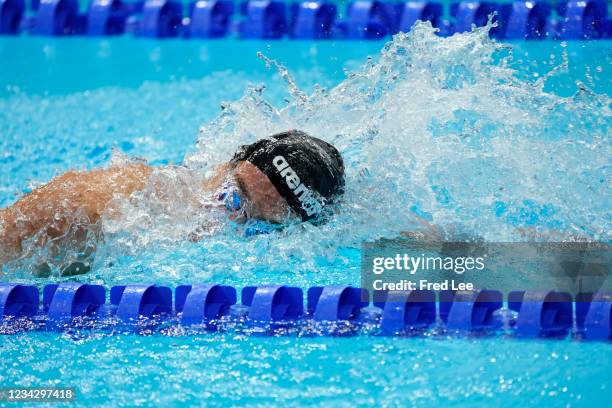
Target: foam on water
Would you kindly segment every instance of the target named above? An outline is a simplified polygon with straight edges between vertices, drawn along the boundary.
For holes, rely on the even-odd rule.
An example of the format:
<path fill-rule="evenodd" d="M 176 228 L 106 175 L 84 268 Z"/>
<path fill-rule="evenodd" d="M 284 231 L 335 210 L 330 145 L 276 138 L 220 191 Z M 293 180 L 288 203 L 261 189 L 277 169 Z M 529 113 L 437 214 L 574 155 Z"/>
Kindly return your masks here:
<path fill-rule="evenodd" d="M 196 151 L 188 154 L 184 161 L 185 168 L 168 168 L 157 170 L 145 191 L 114 205 L 121 208 L 122 218 L 102 221 L 105 237 L 93 264 L 97 277 L 110 281 L 133 280 L 134 274 L 169 282 L 184 279 L 207 279 L 216 274 L 250 274 L 263 269 L 277 277 L 283 270 L 296 274 L 356 266 L 354 260 L 342 257 L 343 248 L 357 248 L 362 241 L 397 236 L 403 231 L 422 230 L 446 237 L 469 236 L 494 241 L 523 240 L 520 229 L 531 228 L 544 234 L 557 229 L 586 239 L 610 240 L 609 186 L 610 156 L 609 128 L 612 123 L 609 97 L 593 93 L 586 85 L 578 82 L 576 94 L 566 98 L 545 91 L 546 81 L 565 69 L 566 61 L 548 75 L 532 81 L 520 78 L 513 66 L 512 49 L 487 38 L 490 26 L 440 39 L 428 23 L 418 23 L 409 34 L 400 33 L 382 48 L 378 58 L 369 60 L 331 90 L 319 87 L 310 95 L 299 89 L 286 68 L 262 55 L 265 63 L 276 68 L 287 83 L 288 99 L 281 107 L 266 99 L 265 87 L 252 85 L 239 100 L 223 104 L 221 115 L 201 128 Z M 216 166 L 228 160 L 240 145 L 289 128 L 299 128 L 337 145 L 345 160 L 347 190 L 332 219 L 324 225 L 294 224 L 275 234 L 246 238 L 237 233 L 235 227 L 216 212 L 197 211 L 208 198 L 193 190 L 188 178 L 200 179 L 210 176 Z M 198 242 L 188 239 L 204 224 L 207 232 Z M 161 201 L 159 191 L 171 199 Z M 141 259 L 147 259 L 147 266 L 141 269 Z"/>
<path fill-rule="evenodd" d="M 488 27 L 445 39 L 435 36 L 432 28 L 426 23 L 417 25 L 409 34 L 400 34 L 384 47 L 378 60 L 372 60 L 330 91 L 321 89 L 309 96 L 298 90 L 285 69 L 279 71 L 287 80 L 291 99 L 288 105 L 278 109 L 266 102 L 259 90 L 253 89 L 241 100 L 226 106 L 222 115 L 201 130 L 199 145 L 204 147 L 186 162 L 207 168 L 225 159 L 237 145 L 289 127 L 304 129 L 335 144 L 343 154 L 347 167 L 347 195 L 334 222 L 311 233 L 321 235 L 316 239 L 308 238 L 309 243 L 332 235 L 334 242 L 349 245 L 383 236 L 395 236 L 401 231 L 419 226 L 411 214 L 416 214 L 441 227 L 454 228 L 492 240 L 513 240 L 516 227 L 532 226 L 566 230 L 597 239 L 609 239 L 608 193 L 610 102 L 606 96 L 595 95 L 582 83 L 574 96 L 565 99 L 543 91 L 546 78 L 531 82 L 518 79 L 512 69 L 509 48 L 487 39 Z"/>

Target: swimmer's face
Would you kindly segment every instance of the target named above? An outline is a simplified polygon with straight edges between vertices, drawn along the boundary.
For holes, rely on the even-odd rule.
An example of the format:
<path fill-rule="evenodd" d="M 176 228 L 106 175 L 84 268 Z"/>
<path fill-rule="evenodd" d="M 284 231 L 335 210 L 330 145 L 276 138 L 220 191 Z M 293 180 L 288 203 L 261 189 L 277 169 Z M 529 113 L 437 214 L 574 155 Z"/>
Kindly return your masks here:
<path fill-rule="evenodd" d="M 268 178 L 259 168 L 247 161 L 239 161 L 234 170 L 234 174 L 239 185 L 249 203 L 249 216 L 253 218 L 261 219 L 276 223 L 281 223 L 285 221 L 290 213 L 290 208 L 286 200 L 282 197 Z"/>

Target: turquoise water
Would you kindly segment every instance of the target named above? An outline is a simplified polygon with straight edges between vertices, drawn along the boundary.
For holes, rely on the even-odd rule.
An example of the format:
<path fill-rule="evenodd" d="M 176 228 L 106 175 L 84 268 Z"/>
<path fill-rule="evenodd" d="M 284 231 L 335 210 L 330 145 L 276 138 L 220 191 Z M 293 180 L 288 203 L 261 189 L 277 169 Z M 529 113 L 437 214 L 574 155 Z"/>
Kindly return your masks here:
<path fill-rule="evenodd" d="M 208 406 L 267 406 L 281 404 L 285 406 L 386 406 L 395 407 L 418 406 L 530 406 L 553 407 L 578 406 L 591 407 L 604 406 L 609 392 L 610 346 L 605 344 L 487 339 L 475 340 L 446 339 L 330 338 L 313 339 L 244 337 L 228 335 L 212 335 L 188 337 L 154 337 L 120 336 L 91 338 L 79 341 L 55 335 L 29 335 L 3 337 L 0 383 L 21 385 L 56 384 L 77 386 L 80 392 L 76 400 L 81 404 L 93 403 L 103 406 L 165 405 L 174 406 L 185 403 Z"/>
<path fill-rule="evenodd" d="M 398 38 L 380 54 L 385 42 L 358 42 L 151 41 L 126 37 L 95 40 L 83 38 L 0 38 L 0 205 L 4 207 L 53 176 L 71 168 L 92 168 L 143 156 L 153 165 L 181 163 L 202 174 L 229 157 L 238 145 L 281 129 L 300 127 L 337 144 L 347 163 L 347 195 L 335 218 L 325 226 L 289 228 L 282 233 L 246 239 L 236 234 L 230 225 L 222 225 L 217 234 L 195 244 L 184 238 L 205 215 L 192 216 L 180 201 L 163 209 L 152 205 L 156 196 L 141 196 L 136 203 L 123 203 L 124 217 L 118 222 L 105 221 L 106 235 L 87 275 L 61 278 L 57 269 L 46 279 L 32 277 L 32 260 L 5 266 L 3 280 L 38 284 L 67 280 L 106 284 L 153 282 L 164 284 L 215 282 L 239 286 L 261 283 L 290 284 L 304 288 L 320 284 L 359 284 L 359 243 L 419 227 L 410 214 L 418 213 L 452 234 L 474 234 L 492 240 L 516 240 L 515 228 L 558 229 L 609 241 L 610 222 L 609 155 L 612 42 L 520 42 L 500 47 L 477 33 L 442 40 L 423 26 L 410 36 Z M 31 333 L 0 337 L 0 386 L 66 385 L 79 389 L 79 405 L 176 405 L 203 400 L 205 406 L 249 405 L 402 406 L 510 406 L 601 406 L 609 393 L 612 350 L 608 344 L 564 341 L 521 341 L 514 339 L 380 338 L 363 335 L 352 338 L 259 338 L 233 333 L 191 336 L 159 335 L 80 335 Z M 179 196 L 175 173 L 158 173 L 155 181 Z M 269 70 L 257 51 L 283 65 Z"/>

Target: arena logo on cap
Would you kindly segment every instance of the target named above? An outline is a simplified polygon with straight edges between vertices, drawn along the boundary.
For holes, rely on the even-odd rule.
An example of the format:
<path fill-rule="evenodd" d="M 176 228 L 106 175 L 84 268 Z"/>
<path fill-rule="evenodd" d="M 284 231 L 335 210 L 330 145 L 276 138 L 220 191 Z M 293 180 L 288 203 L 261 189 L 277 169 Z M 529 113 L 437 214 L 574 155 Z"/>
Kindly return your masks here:
<path fill-rule="evenodd" d="M 310 189 L 302 183 L 298 175 L 291 167 L 287 161 L 283 156 L 276 156 L 273 160 L 273 164 L 280 173 L 280 176 L 284 178 L 286 183 L 289 188 L 301 203 L 302 208 L 309 217 L 321 212 L 324 204 L 316 198 L 312 190 Z"/>

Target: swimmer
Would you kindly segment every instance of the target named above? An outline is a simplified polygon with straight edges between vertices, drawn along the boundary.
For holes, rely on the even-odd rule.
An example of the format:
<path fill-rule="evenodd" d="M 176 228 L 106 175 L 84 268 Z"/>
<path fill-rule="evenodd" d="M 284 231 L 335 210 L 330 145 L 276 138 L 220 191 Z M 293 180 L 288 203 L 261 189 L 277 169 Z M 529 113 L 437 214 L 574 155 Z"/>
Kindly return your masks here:
<path fill-rule="evenodd" d="M 318 221 L 325 217 L 328 207 L 344 191 L 344 169 L 342 157 L 334 146 L 300 131 L 293 130 L 269 137 L 241 147 L 230 161 L 217 167 L 213 176 L 203 181 L 194 177 L 194 191 L 212 196 L 229 218 L 237 222 L 243 222 L 253 219 L 279 224 L 289 221 Z M 25 242 L 43 246 L 50 240 L 68 241 L 69 246 L 85 246 L 83 234 L 70 230 L 83 219 L 87 220 L 87 228 L 99 229 L 99 221 L 104 216 L 109 216 L 109 203 L 116 198 L 129 198 L 146 187 L 155 168 L 142 163 L 133 163 L 121 166 L 116 166 L 84 172 L 70 171 L 53 179 L 48 183 L 34 190 L 9 207 L 0 210 L 0 266 L 16 259 L 27 257 L 23 247 Z M 82 250 L 87 255 L 91 248 Z"/>

